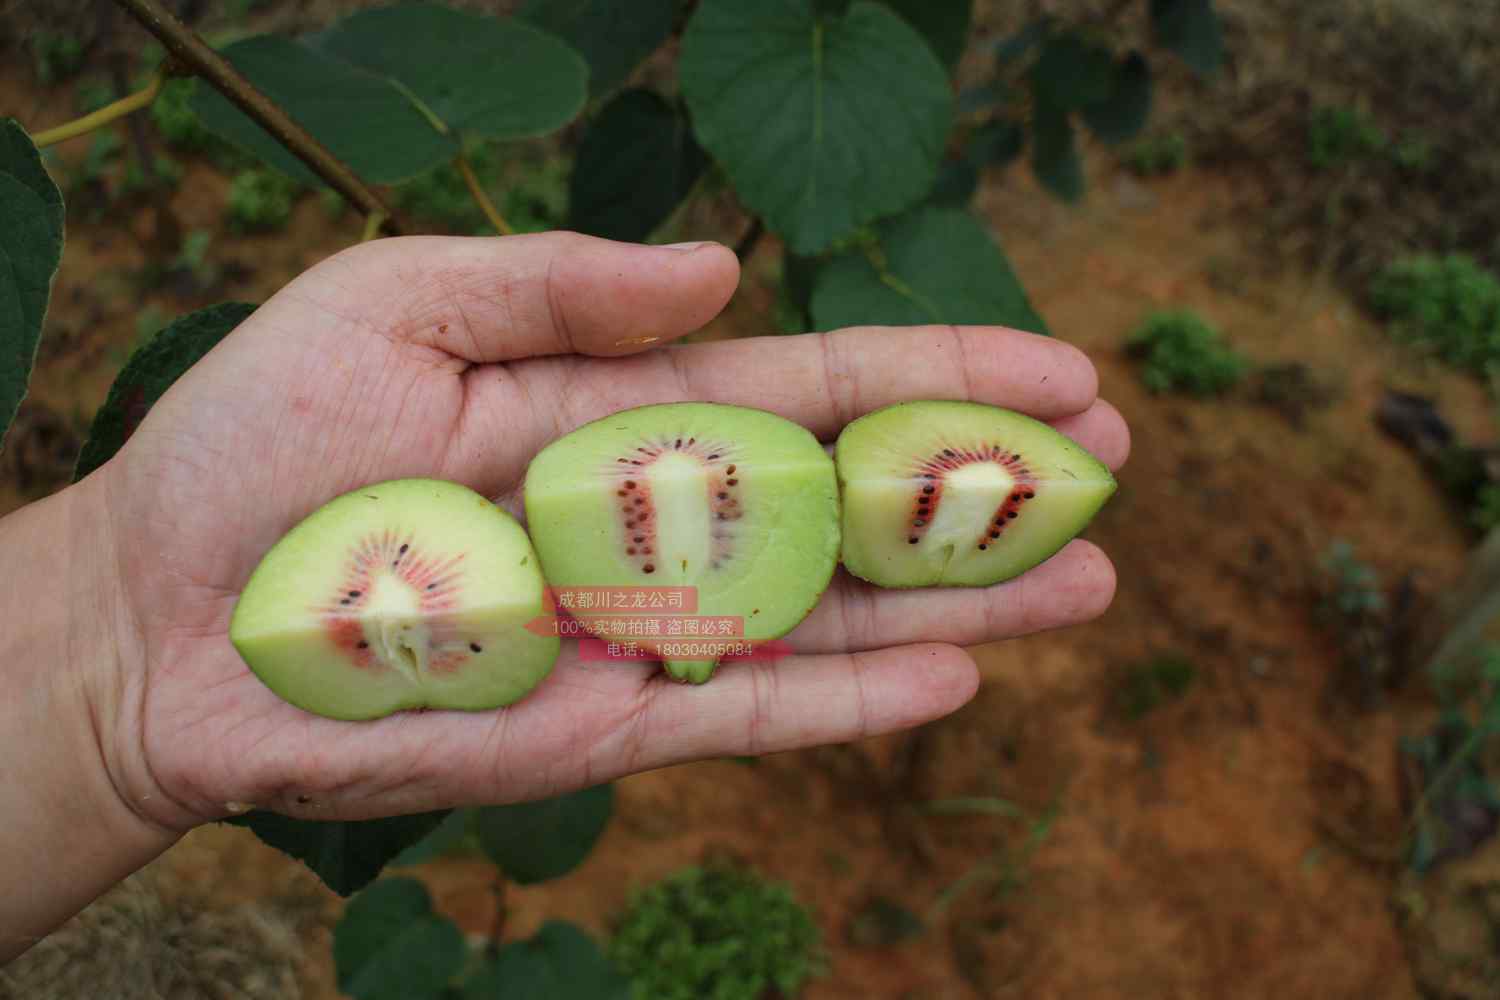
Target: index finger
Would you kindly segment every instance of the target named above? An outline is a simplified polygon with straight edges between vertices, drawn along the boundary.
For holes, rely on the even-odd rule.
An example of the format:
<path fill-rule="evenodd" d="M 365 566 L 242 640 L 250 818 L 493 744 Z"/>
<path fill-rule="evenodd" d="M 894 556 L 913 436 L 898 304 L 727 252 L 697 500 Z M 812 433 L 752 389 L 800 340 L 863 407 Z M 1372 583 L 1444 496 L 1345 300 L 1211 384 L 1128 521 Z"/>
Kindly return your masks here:
<path fill-rule="evenodd" d="M 858 327 L 828 333 L 756 338 L 669 347 L 656 354 L 675 370 L 683 397 L 764 408 L 802 424 L 822 438 L 833 437 L 850 420 L 887 405 L 914 399 L 968 400 L 1008 407 L 1048 421 L 1087 411 L 1097 396 L 1098 380 L 1093 364 L 1080 350 L 1059 340 L 1005 328 L 948 326 Z"/>

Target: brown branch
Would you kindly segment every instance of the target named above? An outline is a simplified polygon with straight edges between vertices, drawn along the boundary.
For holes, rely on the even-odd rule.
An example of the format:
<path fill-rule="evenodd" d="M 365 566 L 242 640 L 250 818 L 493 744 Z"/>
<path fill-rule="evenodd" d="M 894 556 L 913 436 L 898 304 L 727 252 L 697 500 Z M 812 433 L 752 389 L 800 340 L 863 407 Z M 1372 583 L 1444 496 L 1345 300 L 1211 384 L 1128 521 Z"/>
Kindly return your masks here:
<path fill-rule="evenodd" d="M 379 212 L 385 214 L 384 230 L 394 236 L 400 231 L 388 209 L 370 187 L 318 140 L 299 125 L 157 0 L 115 0 L 160 41 L 176 64 L 202 78 L 301 160 L 319 177 L 367 216 Z"/>
<path fill-rule="evenodd" d="M 765 232 L 763 219 L 759 216 L 754 216 L 746 231 L 741 237 L 734 248 L 735 254 L 743 264 L 754 250 Z"/>

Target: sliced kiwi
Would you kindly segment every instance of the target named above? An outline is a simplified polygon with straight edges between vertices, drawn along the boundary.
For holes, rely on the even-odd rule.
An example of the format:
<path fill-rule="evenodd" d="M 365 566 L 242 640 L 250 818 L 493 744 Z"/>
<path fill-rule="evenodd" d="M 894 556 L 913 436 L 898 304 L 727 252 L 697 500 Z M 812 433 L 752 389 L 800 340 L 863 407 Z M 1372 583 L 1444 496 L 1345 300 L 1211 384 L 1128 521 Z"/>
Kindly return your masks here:
<path fill-rule="evenodd" d="M 946 401 L 900 403 L 871 413 L 848 424 L 836 443 L 836 461 L 843 502 L 843 563 L 849 572 L 883 587 L 984 586 L 1012 578 L 1047 559 L 1081 531 L 1117 488 L 1110 470 L 1081 447 L 1044 423 L 1014 412 L 982 404 Z"/>
<path fill-rule="evenodd" d="M 524 492 L 528 524 L 549 583 L 561 592 L 574 588 L 604 588 L 610 594 L 661 593 L 663 588 L 691 588 L 697 609 L 689 616 L 649 600 L 643 617 L 656 623 L 629 637 L 647 651 L 658 653 L 674 676 L 697 683 L 708 679 L 716 663 L 713 655 L 672 655 L 711 647 L 696 627 L 691 634 L 669 619 L 741 619 L 742 633 L 722 638 L 753 643 L 783 635 L 806 616 L 827 586 L 837 563 L 839 536 L 837 486 L 832 461 L 807 429 L 760 410 L 705 403 L 673 403 L 626 410 L 584 426 L 546 447 L 530 464 Z"/>
<path fill-rule="evenodd" d="M 369 719 L 412 708 L 491 709 L 521 699 L 549 672 L 559 652 L 559 639 L 525 628 L 550 610 L 538 560 L 523 529 L 510 515 L 466 487 L 434 480 L 405 479 L 365 487 L 336 498 L 299 523 L 266 554 L 240 596 L 230 624 L 230 639 L 252 670 L 281 698 L 310 712 L 337 719 Z"/>

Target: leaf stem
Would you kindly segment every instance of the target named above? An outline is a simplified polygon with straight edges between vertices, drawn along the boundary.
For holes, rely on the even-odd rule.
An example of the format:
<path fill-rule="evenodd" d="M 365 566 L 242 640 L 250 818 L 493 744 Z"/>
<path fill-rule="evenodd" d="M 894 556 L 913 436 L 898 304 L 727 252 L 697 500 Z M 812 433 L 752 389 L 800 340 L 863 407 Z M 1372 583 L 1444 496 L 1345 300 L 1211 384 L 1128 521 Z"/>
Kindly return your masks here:
<path fill-rule="evenodd" d="M 313 136 L 291 118 L 158 0 L 114 0 L 159 40 L 178 65 L 202 78 L 301 160 L 320 178 L 336 190 L 368 217 L 377 212 L 385 213 L 382 227 L 388 234 L 397 235 L 401 230 L 387 207 L 366 183 Z"/>
<path fill-rule="evenodd" d="M 461 152 L 454 160 L 454 165 L 462 177 L 472 197 L 493 227 L 502 235 L 512 235 L 514 231 L 495 206 L 484 191 L 467 157 Z"/>
<path fill-rule="evenodd" d="M 159 94 L 166 78 L 164 70 L 158 70 L 145 88 L 113 102 L 89 114 L 59 126 L 36 134 L 33 139 L 37 148 L 43 148 L 84 135 L 149 106 Z"/>
<path fill-rule="evenodd" d="M 383 225 L 387 220 L 385 213 L 379 209 L 366 216 L 360 242 L 369 242 L 378 236 Z"/>

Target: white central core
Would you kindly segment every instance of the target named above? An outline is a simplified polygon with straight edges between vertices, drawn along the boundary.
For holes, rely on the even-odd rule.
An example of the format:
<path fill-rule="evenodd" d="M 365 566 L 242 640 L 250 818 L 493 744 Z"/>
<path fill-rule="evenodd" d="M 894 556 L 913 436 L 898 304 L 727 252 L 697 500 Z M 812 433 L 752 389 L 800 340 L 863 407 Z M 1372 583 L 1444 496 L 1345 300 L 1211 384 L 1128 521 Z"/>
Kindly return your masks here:
<path fill-rule="evenodd" d="M 385 665 L 400 672 L 416 685 L 427 670 L 430 642 L 429 630 L 421 614 L 421 596 L 413 586 L 397 574 L 386 571 L 378 574 L 372 579 L 366 600 L 361 612 L 361 624 L 364 637 L 379 660 Z"/>
<path fill-rule="evenodd" d="M 712 514 L 708 495 L 709 479 L 707 470 L 701 460 L 681 453 L 666 453 L 652 463 L 647 474 L 655 516 L 656 543 L 655 566 L 664 583 L 689 583 L 709 566 L 712 548 Z"/>
<path fill-rule="evenodd" d="M 1015 479 L 997 462 L 980 462 L 966 465 L 945 475 L 936 515 L 926 529 L 923 545 L 940 547 L 949 546 L 960 547 L 976 545 L 987 529 L 996 511 L 1000 508 L 1015 485 Z"/>

